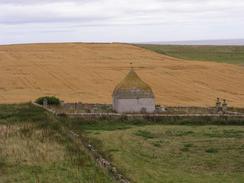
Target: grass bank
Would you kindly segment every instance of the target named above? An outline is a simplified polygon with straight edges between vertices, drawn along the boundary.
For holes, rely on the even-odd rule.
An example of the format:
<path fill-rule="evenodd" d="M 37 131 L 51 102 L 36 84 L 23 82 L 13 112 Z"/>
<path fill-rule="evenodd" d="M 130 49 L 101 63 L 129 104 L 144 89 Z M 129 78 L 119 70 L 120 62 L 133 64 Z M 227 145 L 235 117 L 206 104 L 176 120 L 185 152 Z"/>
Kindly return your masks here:
<path fill-rule="evenodd" d="M 52 115 L 41 109 L 28 104 L 24 104 L 22 105 L 0 105 L 0 182 L 10 182 L 27 183 L 40 182 L 51 183 L 60 182 L 64 183 L 77 182 L 112 182 L 110 178 L 99 169 L 97 167 L 94 161 L 87 155 L 82 147 L 78 147 L 62 132 L 62 123 Z"/>

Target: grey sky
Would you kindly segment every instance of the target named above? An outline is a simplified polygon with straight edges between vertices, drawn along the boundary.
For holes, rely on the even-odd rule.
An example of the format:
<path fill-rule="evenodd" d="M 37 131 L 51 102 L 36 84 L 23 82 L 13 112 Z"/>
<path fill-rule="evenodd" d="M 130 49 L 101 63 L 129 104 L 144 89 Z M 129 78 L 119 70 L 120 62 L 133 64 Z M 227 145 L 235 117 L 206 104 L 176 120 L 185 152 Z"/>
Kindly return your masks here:
<path fill-rule="evenodd" d="M 244 0 L 139 0 L 41 0 L 0 0 L 0 44 L 35 42 L 50 42 L 79 41 L 104 42 L 137 42 L 160 41 L 189 40 L 216 39 L 239 38 L 244 38 Z"/>

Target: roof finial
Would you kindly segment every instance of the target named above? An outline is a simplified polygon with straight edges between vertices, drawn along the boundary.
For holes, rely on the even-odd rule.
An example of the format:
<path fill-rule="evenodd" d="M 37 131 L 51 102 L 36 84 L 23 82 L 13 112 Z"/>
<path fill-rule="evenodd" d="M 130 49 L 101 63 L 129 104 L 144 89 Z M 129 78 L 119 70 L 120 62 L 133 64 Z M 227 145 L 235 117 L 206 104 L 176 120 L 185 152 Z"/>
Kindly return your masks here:
<path fill-rule="evenodd" d="M 130 64 L 131 70 L 133 70 L 133 63 L 131 61 Z"/>

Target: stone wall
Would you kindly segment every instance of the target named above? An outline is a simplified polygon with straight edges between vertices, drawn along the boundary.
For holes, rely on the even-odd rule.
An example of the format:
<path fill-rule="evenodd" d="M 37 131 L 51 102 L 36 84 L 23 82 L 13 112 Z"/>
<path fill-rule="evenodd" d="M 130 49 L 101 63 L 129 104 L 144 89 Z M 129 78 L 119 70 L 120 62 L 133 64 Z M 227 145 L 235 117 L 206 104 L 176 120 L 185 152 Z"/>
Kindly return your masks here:
<path fill-rule="evenodd" d="M 83 119 L 85 123 L 88 120 L 109 120 L 113 121 L 114 120 L 125 121 L 129 121 L 134 122 L 132 121 L 142 120 L 142 122 L 155 122 L 164 124 L 217 124 L 240 125 L 244 125 L 244 113 L 229 113 L 221 114 L 223 113 L 217 114 L 190 114 L 192 113 L 186 114 L 129 114 L 107 113 L 60 113 L 54 110 L 35 103 L 33 102 L 34 105 L 43 108 L 56 115 L 62 117 L 67 117 Z M 184 108 L 183 106 L 179 108 Z M 189 107 L 185 107 L 187 109 Z M 239 110 L 243 111 L 242 109 Z"/>
<path fill-rule="evenodd" d="M 155 100 L 152 98 L 140 98 L 138 99 L 114 99 L 113 101 L 114 107 L 113 107 L 116 112 L 121 113 L 141 113 L 144 109 L 144 112 L 149 113 L 153 113 L 155 110 Z"/>
<path fill-rule="evenodd" d="M 216 108 L 214 107 L 166 107 L 166 111 L 163 113 L 170 114 L 216 114 L 217 112 L 216 113 Z"/>

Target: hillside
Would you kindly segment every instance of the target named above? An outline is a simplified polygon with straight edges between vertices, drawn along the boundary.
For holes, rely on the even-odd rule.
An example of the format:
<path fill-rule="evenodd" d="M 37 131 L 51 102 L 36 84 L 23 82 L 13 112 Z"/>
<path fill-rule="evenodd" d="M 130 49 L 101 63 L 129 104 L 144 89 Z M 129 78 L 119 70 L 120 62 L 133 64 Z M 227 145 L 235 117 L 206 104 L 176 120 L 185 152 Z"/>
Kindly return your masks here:
<path fill-rule="evenodd" d="M 151 50 L 156 52 L 159 53 L 171 56 L 178 58 L 190 60 L 212 61 L 216 62 L 225 63 L 235 64 L 239 64 L 243 65 L 244 63 L 244 46 L 225 46 L 203 45 L 168 45 L 146 44 L 139 44 L 137 46 Z"/>
<path fill-rule="evenodd" d="M 14 103 L 30 101 L 40 96 L 47 95 L 55 95 L 67 101 L 95 102 L 100 103 L 111 103 L 111 94 L 116 84 L 125 76 L 128 71 L 130 62 L 132 62 L 138 73 L 144 81 L 151 85 L 156 97 L 157 103 L 164 105 L 183 105 L 206 106 L 213 105 L 217 96 L 228 100 L 231 105 L 244 107 L 244 67 L 228 64 L 224 64 L 209 62 L 198 62 L 182 60 L 159 54 L 145 49 L 130 45 L 124 44 L 89 44 L 67 43 L 65 44 L 35 44 L 0 46 L 0 103 Z"/>

